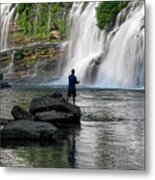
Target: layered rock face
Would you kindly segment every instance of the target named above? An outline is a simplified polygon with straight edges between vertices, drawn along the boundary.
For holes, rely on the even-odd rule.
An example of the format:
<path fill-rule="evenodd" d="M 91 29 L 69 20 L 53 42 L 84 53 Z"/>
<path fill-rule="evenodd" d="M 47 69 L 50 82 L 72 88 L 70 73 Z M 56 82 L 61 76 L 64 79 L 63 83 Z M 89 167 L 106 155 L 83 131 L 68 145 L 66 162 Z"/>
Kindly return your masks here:
<path fill-rule="evenodd" d="M 64 43 L 49 43 L 51 42 L 43 43 L 39 42 L 37 43 L 33 43 L 24 45 L 24 46 L 8 49 L 1 52 L 0 51 L 1 59 L 0 58 L 1 66 L 1 71 L 4 75 L 5 80 L 6 79 L 15 80 L 19 80 L 19 79 L 28 77 L 29 78 L 37 77 L 41 79 L 41 78 L 46 77 L 46 78 L 56 76 L 58 72 L 58 64 L 63 60 L 62 56 L 63 57 L 66 51 L 66 46 L 65 48 Z"/>
<path fill-rule="evenodd" d="M 51 123 L 56 125 L 61 124 L 68 124 L 66 123 L 73 124 L 79 124 L 80 122 L 81 112 L 79 107 L 72 104 L 68 102 L 62 97 L 56 97 L 53 95 L 47 95 L 40 98 L 35 99 L 34 98 L 30 104 L 30 111 L 34 116 L 34 120 L 36 121 L 40 120 L 39 121 L 51 122 Z"/>

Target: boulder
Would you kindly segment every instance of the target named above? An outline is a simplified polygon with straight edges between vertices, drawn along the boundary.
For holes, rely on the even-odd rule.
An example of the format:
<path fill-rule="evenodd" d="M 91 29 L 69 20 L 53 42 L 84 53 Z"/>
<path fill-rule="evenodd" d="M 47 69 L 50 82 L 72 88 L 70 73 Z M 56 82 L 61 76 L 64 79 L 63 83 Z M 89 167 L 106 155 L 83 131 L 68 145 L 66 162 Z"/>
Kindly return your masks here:
<path fill-rule="evenodd" d="M 63 118 L 69 117 L 69 120 L 72 116 L 72 120 L 80 120 L 81 114 L 80 108 L 79 107 L 72 104 L 68 102 L 62 97 L 53 97 L 53 95 L 48 95 L 38 98 L 32 100 L 30 104 L 30 110 L 31 114 L 35 115 L 37 113 L 47 112 L 48 111 L 54 110 L 57 112 L 52 111 L 53 114 L 56 118 L 56 113 L 62 112 L 59 114 L 58 115 L 58 119 L 60 119 L 61 114 Z M 66 113 L 70 113 L 68 115 L 64 114 Z M 48 116 L 51 116 L 49 112 Z"/>
<path fill-rule="evenodd" d="M 15 121 L 11 122 L 5 126 L 4 127 L 0 132 L 1 134 L 1 139 L 4 140 L 47 140 L 51 141 L 53 136 L 57 131 L 57 128 L 51 124 L 50 123 L 42 122 L 36 122 L 28 120 L 21 120 L 19 121 Z"/>
<path fill-rule="evenodd" d="M 61 38 L 61 34 L 57 31 L 51 31 L 49 38 L 49 40 L 55 39 L 60 40 Z"/>
<path fill-rule="evenodd" d="M 11 113 L 15 120 L 27 119 L 31 119 L 31 114 L 23 109 L 22 107 L 15 105 L 17 106 L 14 106 L 11 112 Z"/>
<path fill-rule="evenodd" d="M 37 112 L 34 118 L 35 121 L 42 121 L 51 123 L 57 126 L 59 126 L 69 124 L 79 124 L 80 122 L 78 118 L 75 118 L 74 114 L 69 112 L 65 113 L 67 112 L 63 112 L 52 110 L 50 111 L 38 113 Z"/>

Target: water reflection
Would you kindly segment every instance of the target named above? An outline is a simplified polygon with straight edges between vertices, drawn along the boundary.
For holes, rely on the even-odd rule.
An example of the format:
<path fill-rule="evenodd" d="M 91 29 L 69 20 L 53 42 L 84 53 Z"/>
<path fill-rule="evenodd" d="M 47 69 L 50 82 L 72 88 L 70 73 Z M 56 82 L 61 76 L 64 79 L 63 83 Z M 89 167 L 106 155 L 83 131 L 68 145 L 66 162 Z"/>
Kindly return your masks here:
<path fill-rule="evenodd" d="M 144 114 L 144 91 L 120 91 L 85 89 L 78 90 L 77 104 L 80 106 L 82 111 L 81 126 L 76 128 L 70 127 L 64 127 L 62 130 L 65 136 L 59 141 L 53 144 L 45 144 L 25 142 L 19 144 L 11 143 L 3 143 L 2 151 L 4 154 L 9 150 L 11 157 L 16 153 L 18 158 L 13 161 L 17 163 L 12 163 L 11 166 L 16 166 L 41 167 L 66 168 L 90 168 L 113 169 L 144 169 Z M 33 97 L 37 97 L 49 93 L 55 90 L 49 89 L 25 89 L 9 89 L 6 91 L 2 91 L 1 95 L 2 103 L 3 103 L 1 117 L 7 118 L 11 116 L 9 113 L 13 105 L 18 104 L 27 109 L 30 102 Z M 61 92 L 66 95 L 65 89 L 60 89 Z M 2 163 L 7 161 L 3 156 Z M 19 157 L 23 161 L 18 161 Z"/>

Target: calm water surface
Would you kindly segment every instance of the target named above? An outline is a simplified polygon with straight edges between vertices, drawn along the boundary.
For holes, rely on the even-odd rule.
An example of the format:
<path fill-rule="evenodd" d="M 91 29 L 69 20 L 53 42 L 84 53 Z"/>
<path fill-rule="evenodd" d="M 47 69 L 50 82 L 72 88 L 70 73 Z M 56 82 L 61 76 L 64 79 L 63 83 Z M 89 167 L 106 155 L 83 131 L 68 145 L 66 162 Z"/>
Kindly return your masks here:
<path fill-rule="evenodd" d="M 144 91 L 142 90 L 137 91 L 127 90 L 108 90 L 88 88 L 82 88 L 78 90 L 77 105 L 80 106 L 82 112 L 81 123 L 81 127 L 68 127 L 61 129 L 67 134 L 65 139 L 53 144 L 27 144 L 16 145 L 15 142 L 9 145 L 2 145 L 1 156 L 1 163 L 3 166 L 30 167 L 73 168 L 89 168 L 112 169 L 133 169 L 142 170 L 145 168 L 144 145 L 144 134 L 145 136 L 144 127 L 145 124 L 144 119 Z M 47 88 L 42 88 L 38 87 L 34 88 L 28 87 L 19 87 L 1 90 L 1 117 L 6 118 L 12 118 L 10 112 L 13 106 L 17 104 L 28 110 L 29 104 L 33 97 L 37 97 L 57 91 L 62 92 L 66 97 L 66 91 L 63 87 Z"/>

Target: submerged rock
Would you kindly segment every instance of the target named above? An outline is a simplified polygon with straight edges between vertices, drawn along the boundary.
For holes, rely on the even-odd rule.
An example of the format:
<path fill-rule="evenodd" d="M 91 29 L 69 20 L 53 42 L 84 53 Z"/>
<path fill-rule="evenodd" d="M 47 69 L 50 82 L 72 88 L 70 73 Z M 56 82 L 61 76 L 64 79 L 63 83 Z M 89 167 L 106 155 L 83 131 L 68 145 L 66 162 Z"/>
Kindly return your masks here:
<path fill-rule="evenodd" d="M 56 97 L 52 95 L 48 95 L 38 98 L 32 100 L 30 104 L 30 112 L 35 116 L 35 120 L 40 120 L 54 122 L 58 121 L 59 122 L 71 123 L 72 121 L 73 125 L 75 123 L 80 123 L 81 112 L 79 107 L 72 104 L 68 102 L 62 97 L 60 96 Z"/>
<path fill-rule="evenodd" d="M 50 140 L 50 142 L 53 138 L 53 135 L 57 132 L 57 128 L 51 124 L 46 122 L 36 122 L 28 120 L 22 120 L 18 121 L 15 121 L 11 122 L 5 126 L 4 127 L 0 132 L 1 134 L 1 139 L 4 140 L 10 140 L 8 139 L 17 140 Z"/>
<path fill-rule="evenodd" d="M 23 109 L 22 107 L 15 105 L 17 106 L 14 106 L 11 112 L 11 113 L 15 120 L 20 120 L 23 119 L 21 120 L 26 119 L 31 119 L 31 114 Z"/>

